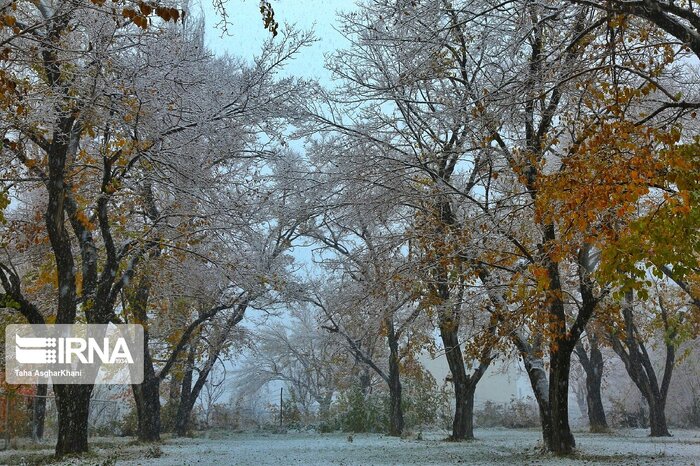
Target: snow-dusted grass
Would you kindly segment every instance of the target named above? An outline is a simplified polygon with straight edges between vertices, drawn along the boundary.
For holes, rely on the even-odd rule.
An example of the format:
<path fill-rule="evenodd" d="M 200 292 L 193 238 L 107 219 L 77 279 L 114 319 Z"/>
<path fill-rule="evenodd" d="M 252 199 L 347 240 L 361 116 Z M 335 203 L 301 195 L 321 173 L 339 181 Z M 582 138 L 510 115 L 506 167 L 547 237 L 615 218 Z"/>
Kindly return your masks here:
<path fill-rule="evenodd" d="M 284 434 L 252 433 L 210 433 L 198 438 L 165 440 L 159 450 L 119 439 L 110 441 L 103 439 L 95 443 L 90 455 L 80 460 L 67 461 L 61 464 L 95 464 L 140 465 L 363 465 L 446 465 L 450 464 L 493 465 L 692 465 L 700 466 L 700 431 L 675 430 L 672 438 L 649 438 L 645 430 L 628 430 L 602 434 L 576 433 L 578 452 L 574 457 L 562 459 L 541 453 L 539 446 L 540 433 L 536 430 L 485 429 L 476 431 L 477 440 L 459 443 L 444 442 L 445 433 L 422 434 L 423 440 L 394 438 L 372 434 L 356 434 L 350 443 L 347 434 L 290 433 Z M 51 450 L 0 453 L 0 464 L 19 464 L 23 455 L 27 465 L 37 461 L 46 462 Z M 160 457 L 152 458 L 162 452 Z"/>

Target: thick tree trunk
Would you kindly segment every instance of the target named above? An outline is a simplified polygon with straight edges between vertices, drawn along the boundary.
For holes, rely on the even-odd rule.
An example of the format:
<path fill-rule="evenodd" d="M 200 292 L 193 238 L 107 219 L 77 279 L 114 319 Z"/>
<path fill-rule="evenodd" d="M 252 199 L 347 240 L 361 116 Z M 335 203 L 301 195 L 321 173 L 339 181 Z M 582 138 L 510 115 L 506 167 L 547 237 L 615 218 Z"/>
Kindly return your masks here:
<path fill-rule="evenodd" d="M 549 400 L 551 423 L 551 434 L 548 449 L 558 455 L 567 455 L 573 452 L 575 445 L 575 440 L 571 432 L 569 423 L 568 410 L 569 378 L 570 373 L 571 351 L 562 344 L 555 350 L 550 352 L 549 391 Z"/>
<path fill-rule="evenodd" d="M 398 344 L 392 320 L 387 318 L 387 337 L 390 350 L 388 383 L 389 387 L 390 397 L 389 436 L 401 436 L 403 431 L 404 423 L 402 405 L 402 388 L 400 378 L 400 368 L 399 364 L 400 360 L 398 348 Z"/>
<path fill-rule="evenodd" d="M 93 385 L 54 385 L 58 415 L 58 437 L 56 447 L 56 456 L 60 457 L 69 454 L 82 453 L 88 451 L 88 424 L 90 399 Z"/>
<path fill-rule="evenodd" d="M 132 385 L 133 392 L 136 405 L 138 421 L 138 440 L 145 442 L 160 441 L 161 422 L 160 415 L 160 401 L 159 390 L 160 384 L 157 379 L 153 378 L 149 380 L 144 380 L 143 384 Z"/>
<path fill-rule="evenodd" d="M 450 440 L 455 441 L 474 439 L 474 396 L 477 385 L 492 362 L 491 350 L 488 344 L 483 348 L 480 356 L 479 365 L 471 374 L 467 374 L 465 363 L 458 335 L 461 307 L 464 296 L 464 282 L 456 297 L 456 303 L 450 311 L 443 309 L 440 315 L 440 328 L 441 336 L 452 379 L 455 395 L 455 413 L 453 421 L 453 430 Z M 488 331 L 493 335 L 496 329 L 497 317 L 492 315 Z M 445 302 L 449 296 L 449 289 L 443 286 L 439 290 Z"/>
<path fill-rule="evenodd" d="M 34 441 L 38 441 L 42 439 L 44 434 L 45 419 L 47 398 L 48 388 L 48 384 L 37 384 L 36 389 L 36 397 L 34 398 L 32 410 L 33 411 L 32 418 L 32 438 Z"/>
<path fill-rule="evenodd" d="M 452 428 L 452 434 L 450 437 L 450 441 L 459 441 L 473 439 L 473 420 L 468 418 L 474 414 L 469 409 L 469 399 L 467 386 L 461 383 L 454 383 L 455 395 L 455 411 Z M 472 427 L 471 431 L 468 427 Z"/>
<path fill-rule="evenodd" d="M 655 437 L 662 437 L 671 436 L 667 425 L 665 412 L 666 396 L 657 389 L 655 389 L 655 375 L 647 374 L 641 366 L 632 369 L 632 365 L 636 365 L 640 362 L 634 360 L 638 358 L 631 358 L 620 348 L 615 350 L 623 361 L 630 377 L 638 388 L 647 402 L 649 409 L 650 436 Z M 649 360 L 649 366 L 652 366 Z"/>
<path fill-rule="evenodd" d="M 663 400 L 659 397 L 654 397 L 649 403 L 650 416 L 649 420 L 650 426 L 650 437 L 666 437 L 671 436 L 667 425 L 665 411 L 665 400 Z"/>
<path fill-rule="evenodd" d="M 568 407 L 569 382 L 572 353 L 589 321 L 592 317 L 598 301 L 593 294 L 594 283 L 591 277 L 591 245 L 585 242 L 578 250 L 578 265 L 579 287 L 582 300 L 578 314 L 569 327 L 567 323 L 567 314 L 564 301 L 558 262 L 551 260 L 550 256 L 545 254 L 545 263 L 549 280 L 550 302 L 548 306 L 549 322 L 548 329 L 550 333 L 549 354 L 549 405 L 550 429 L 549 442 L 546 442 L 547 449 L 557 455 L 570 455 L 577 445 L 570 429 Z M 544 253 L 547 245 L 557 240 L 553 223 L 544 226 L 544 243 L 538 247 Z"/>
<path fill-rule="evenodd" d="M 464 398 L 463 405 L 463 415 L 464 423 L 463 427 L 465 434 L 465 439 L 474 439 L 474 402 L 476 386 L 476 383 L 470 383 L 467 387 L 467 391 Z"/>

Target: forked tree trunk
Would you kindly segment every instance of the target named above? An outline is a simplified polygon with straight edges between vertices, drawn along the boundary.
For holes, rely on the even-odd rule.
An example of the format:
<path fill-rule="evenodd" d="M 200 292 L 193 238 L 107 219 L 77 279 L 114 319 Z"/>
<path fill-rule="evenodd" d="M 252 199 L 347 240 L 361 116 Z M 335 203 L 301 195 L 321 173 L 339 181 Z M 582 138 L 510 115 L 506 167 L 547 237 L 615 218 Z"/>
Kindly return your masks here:
<path fill-rule="evenodd" d="M 650 424 L 650 435 L 654 437 L 663 437 L 671 435 L 668 429 L 665 413 L 666 402 L 675 360 L 675 344 L 673 340 L 676 336 L 675 329 L 671 328 L 668 319 L 666 309 L 661 305 L 661 315 L 666 335 L 665 342 L 666 355 L 664 371 L 660 385 L 650 357 L 635 325 L 633 315 L 633 292 L 628 292 L 625 296 L 623 311 L 623 339 L 616 335 L 609 335 L 613 349 L 623 362 L 628 374 L 640 391 L 649 406 Z"/>
<path fill-rule="evenodd" d="M 175 421 L 175 433 L 179 436 L 187 436 L 191 429 L 192 411 L 211 369 L 208 365 L 200 371 L 196 382 L 192 386 L 193 376 L 193 365 L 185 373 L 181 389 L 181 394 Z"/>
<path fill-rule="evenodd" d="M 580 342 L 576 345 L 575 349 L 578 359 L 586 374 L 585 384 L 586 390 L 586 401 L 590 432 L 597 433 L 608 431 L 608 425 L 602 400 L 601 391 L 604 363 L 601 351 L 598 346 L 597 338 L 593 335 L 589 335 L 588 339 L 590 344 L 590 356 Z"/>
<path fill-rule="evenodd" d="M 469 382 L 458 336 L 461 314 L 461 309 L 464 292 L 464 283 L 460 281 L 460 286 L 454 300 L 454 304 L 450 305 L 450 290 L 447 285 L 448 281 L 444 270 L 439 270 L 440 282 L 438 286 L 438 293 L 444 303 L 442 308 L 438 312 L 440 334 L 449 368 L 455 396 L 455 408 L 450 441 L 459 441 L 473 439 L 473 419 L 473 395 L 470 409 L 469 396 Z M 444 204 L 443 209 L 444 220 L 451 220 L 449 204 Z"/>
<path fill-rule="evenodd" d="M 444 325 L 441 326 L 441 336 L 451 375 L 455 396 L 455 412 L 453 420 L 452 433 L 450 440 L 455 441 L 469 440 L 474 438 L 474 399 L 477 386 L 491 362 L 490 351 L 485 349 L 478 367 L 471 374 L 467 374 L 466 368 L 458 338 L 456 327 L 447 321 L 443 321 Z"/>
<path fill-rule="evenodd" d="M 183 380 L 181 386 L 180 401 L 175 422 L 175 431 L 177 435 L 184 436 L 189 432 L 192 411 L 195 403 L 209 375 L 225 346 L 226 340 L 235 327 L 243 318 L 250 301 L 246 299 L 239 303 L 232 314 L 227 318 L 225 324 L 219 330 L 217 335 L 208 341 L 207 358 L 202 368 L 197 371 L 198 375 L 196 381 L 192 384 L 195 365 L 196 352 L 199 339 L 194 337 L 190 344 Z"/>
<path fill-rule="evenodd" d="M 545 262 L 550 291 L 548 311 L 550 339 L 549 348 L 549 442 L 545 441 L 548 450 L 559 456 L 572 454 L 576 445 L 569 423 L 568 402 L 571 357 L 574 349 L 593 314 L 599 300 L 594 294 L 594 282 L 591 276 L 592 271 L 591 254 L 592 245 L 585 243 L 578 249 L 578 268 L 579 290 L 581 294 L 581 304 L 578 314 L 569 327 L 567 323 L 567 314 L 563 297 L 563 291 L 558 263 L 545 254 Z M 544 251 L 544 245 L 550 244 L 557 240 L 554 224 L 547 224 L 544 228 L 544 243 L 540 250 Z"/>
<path fill-rule="evenodd" d="M 56 447 L 56 456 L 60 457 L 69 454 L 85 453 L 88 449 L 88 432 L 89 406 L 93 385 L 54 385 L 58 415 L 58 435 Z"/>

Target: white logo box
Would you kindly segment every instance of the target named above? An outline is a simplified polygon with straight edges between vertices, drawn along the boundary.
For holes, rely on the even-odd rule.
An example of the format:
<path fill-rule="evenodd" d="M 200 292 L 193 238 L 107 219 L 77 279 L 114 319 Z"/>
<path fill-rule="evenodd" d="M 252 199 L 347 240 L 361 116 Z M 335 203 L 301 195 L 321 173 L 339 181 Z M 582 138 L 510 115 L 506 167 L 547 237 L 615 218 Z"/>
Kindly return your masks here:
<path fill-rule="evenodd" d="M 144 348 L 143 329 L 141 325 L 99 325 L 93 324 L 17 325 L 7 325 L 5 332 L 6 382 L 12 384 L 34 384 L 39 383 L 66 384 L 140 384 L 143 380 L 143 362 Z"/>

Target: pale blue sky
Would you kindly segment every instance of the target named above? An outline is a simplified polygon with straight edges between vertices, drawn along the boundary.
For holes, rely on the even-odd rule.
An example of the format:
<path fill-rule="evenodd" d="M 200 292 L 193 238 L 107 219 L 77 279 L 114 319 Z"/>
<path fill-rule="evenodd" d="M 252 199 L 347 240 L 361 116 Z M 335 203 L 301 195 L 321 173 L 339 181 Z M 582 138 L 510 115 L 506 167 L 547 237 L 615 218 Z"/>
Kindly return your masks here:
<path fill-rule="evenodd" d="M 272 0 L 276 19 L 282 28 L 285 22 L 303 30 L 313 29 L 318 40 L 302 52 L 287 68 L 287 73 L 308 78 L 319 78 L 326 82 L 331 75 L 323 68 L 324 54 L 346 46 L 347 42 L 333 27 L 337 26 L 336 12 L 354 9 L 354 0 Z M 222 35 L 221 30 L 215 27 L 220 20 L 215 11 L 210 0 L 201 0 L 207 27 L 207 44 L 215 53 L 227 52 L 232 55 L 248 58 L 253 57 L 260 49 L 265 40 L 270 37 L 270 32 L 263 29 L 258 0 L 228 0 L 226 8 L 231 24 L 228 35 Z"/>

